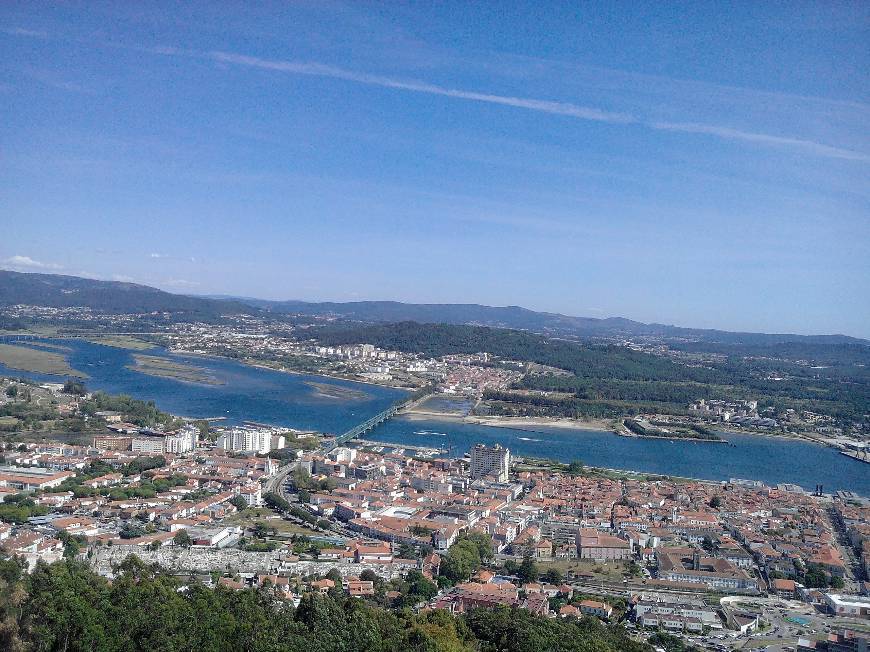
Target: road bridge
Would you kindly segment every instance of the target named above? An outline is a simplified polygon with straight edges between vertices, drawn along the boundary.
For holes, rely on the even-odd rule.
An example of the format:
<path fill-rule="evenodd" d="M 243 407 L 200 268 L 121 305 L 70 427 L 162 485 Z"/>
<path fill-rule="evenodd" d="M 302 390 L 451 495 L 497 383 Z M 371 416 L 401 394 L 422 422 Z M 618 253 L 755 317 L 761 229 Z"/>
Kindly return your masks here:
<path fill-rule="evenodd" d="M 391 418 L 401 410 L 428 397 L 429 396 L 410 398 L 398 404 L 396 404 L 386 409 L 362 423 L 349 430 L 324 446 L 324 451 L 328 452 L 371 430 L 377 426 Z"/>

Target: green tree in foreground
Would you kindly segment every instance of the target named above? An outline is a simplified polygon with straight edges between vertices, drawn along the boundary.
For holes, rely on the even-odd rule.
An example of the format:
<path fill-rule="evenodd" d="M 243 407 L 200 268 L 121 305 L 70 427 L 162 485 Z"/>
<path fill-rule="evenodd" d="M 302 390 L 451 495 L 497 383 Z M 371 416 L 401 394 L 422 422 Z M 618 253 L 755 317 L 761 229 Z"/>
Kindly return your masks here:
<path fill-rule="evenodd" d="M 192 545 L 193 541 L 185 529 L 180 530 L 174 535 L 173 540 L 174 544 L 178 546 L 188 548 Z"/>
<path fill-rule="evenodd" d="M 530 555 L 526 555 L 524 558 L 517 571 L 517 576 L 525 583 L 534 582 L 538 581 L 540 572 L 536 564 L 533 560 Z"/>
<path fill-rule="evenodd" d="M 544 581 L 550 584 L 555 585 L 561 585 L 564 580 L 563 576 L 561 572 L 554 568 L 549 568 L 545 573 L 543 577 Z"/>
<path fill-rule="evenodd" d="M 450 583 L 456 583 L 466 581 L 478 570 L 483 562 L 492 558 L 492 540 L 487 534 L 478 532 L 471 532 L 460 537 L 449 549 L 441 563 L 439 573 Z"/>
<path fill-rule="evenodd" d="M 291 506 L 289 502 L 279 495 L 273 492 L 267 492 L 263 497 L 265 504 L 271 508 L 277 511 L 285 512 L 290 510 Z"/>
<path fill-rule="evenodd" d="M 273 599 L 267 591 L 250 590 L 234 591 L 221 586 L 211 589 L 198 582 L 173 577 L 131 555 L 121 563 L 111 584 L 83 564 L 68 560 L 49 565 L 40 562 L 32 574 L 25 575 L 19 562 L 0 557 L 0 649 L 18 652 L 99 652 L 168 650 L 286 652 L 496 652 L 651 652 L 651 646 L 631 641 L 620 627 L 605 625 L 592 618 L 575 621 L 542 618 L 518 609 L 475 610 L 459 618 L 441 610 L 415 614 L 409 610 L 385 611 L 353 597 L 305 594 L 298 608 Z M 421 599 L 431 589 L 417 576 L 407 577 L 408 586 L 422 588 Z"/>
<path fill-rule="evenodd" d="M 228 502 L 237 508 L 237 510 L 241 511 L 247 508 L 248 504 L 246 500 L 240 495 L 236 495 Z"/>

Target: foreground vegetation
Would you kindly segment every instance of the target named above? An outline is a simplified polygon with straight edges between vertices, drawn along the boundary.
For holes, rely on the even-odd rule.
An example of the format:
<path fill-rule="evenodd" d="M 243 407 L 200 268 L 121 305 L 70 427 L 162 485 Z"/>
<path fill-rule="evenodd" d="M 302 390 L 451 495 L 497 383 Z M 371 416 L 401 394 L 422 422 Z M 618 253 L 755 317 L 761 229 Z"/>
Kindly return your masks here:
<path fill-rule="evenodd" d="M 482 651 L 529 652 L 648 652 L 652 647 L 630 640 L 621 628 L 606 626 L 593 619 L 556 620 L 537 617 L 523 610 L 477 610 L 457 618 L 442 610 L 415 614 L 408 610 L 387 611 L 358 599 L 336 595 L 305 594 L 298 608 L 273 598 L 269 589 L 234 591 L 220 587 L 211 589 L 195 581 L 182 580 L 143 563 L 133 556 L 124 561 L 111 584 L 79 562 L 65 560 L 48 566 L 40 563 L 32 574 L 25 576 L 16 560 L 0 560 L 0 649 L 21 652 L 63 650 L 67 652 L 96 652 L 148 650 L 246 651 L 365 652 L 421 651 L 442 652 Z"/>
<path fill-rule="evenodd" d="M 68 380 L 61 395 L 56 397 L 33 382 L 25 379 L 0 379 L 0 387 L 6 399 L 0 407 L 0 432 L 15 433 L 15 437 L 25 437 L 31 434 L 51 432 L 55 437 L 70 436 L 76 437 L 105 431 L 106 421 L 96 414 L 103 411 L 112 411 L 120 413 L 126 421 L 145 427 L 172 429 L 180 426 L 183 422 L 158 409 L 153 401 L 142 401 L 126 395 L 110 395 L 104 392 L 95 392 L 88 398 L 82 398 L 88 391 L 80 381 Z M 61 413 L 59 409 L 61 403 L 68 402 L 79 398 L 77 414 Z"/>

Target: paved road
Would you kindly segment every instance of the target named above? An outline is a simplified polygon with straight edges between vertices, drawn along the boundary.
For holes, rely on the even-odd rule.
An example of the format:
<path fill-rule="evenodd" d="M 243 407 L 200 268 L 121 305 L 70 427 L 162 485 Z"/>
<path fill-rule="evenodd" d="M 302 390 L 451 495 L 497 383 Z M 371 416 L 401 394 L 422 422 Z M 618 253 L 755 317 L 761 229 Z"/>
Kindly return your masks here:
<path fill-rule="evenodd" d="M 284 486 L 287 476 L 298 466 L 298 462 L 293 462 L 283 467 L 282 467 L 276 475 L 266 481 L 264 493 L 274 492 L 286 499 L 287 498 Z"/>

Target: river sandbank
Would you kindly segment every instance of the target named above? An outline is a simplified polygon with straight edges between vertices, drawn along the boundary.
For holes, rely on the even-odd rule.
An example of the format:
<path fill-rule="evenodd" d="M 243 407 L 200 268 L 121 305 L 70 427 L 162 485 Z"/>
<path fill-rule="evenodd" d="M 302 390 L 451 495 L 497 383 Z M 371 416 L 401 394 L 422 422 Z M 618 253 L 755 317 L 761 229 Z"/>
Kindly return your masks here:
<path fill-rule="evenodd" d="M 168 378 L 179 381 L 211 385 L 221 385 L 225 383 L 215 377 L 202 368 L 185 364 L 160 356 L 133 354 L 134 364 L 125 367 L 136 372 L 152 376 Z"/>
<path fill-rule="evenodd" d="M 0 344 L 0 363 L 13 370 L 17 370 L 45 374 L 63 376 L 71 376 L 79 378 L 88 378 L 87 374 L 70 367 L 67 356 L 61 353 L 24 346 Z"/>
<path fill-rule="evenodd" d="M 402 415 L 411 420 L 420 420 L 427 419 L 460 422 L 477 425 L 524 430 L 544 427 L 611 432 L 616 432 L 613 422 L 605 419 L 579 420 L 563 418 L 528 417 L 479 416 L 465 415 L 458 413 L 430 411 L 414 408 L 402 411 Z"/>

